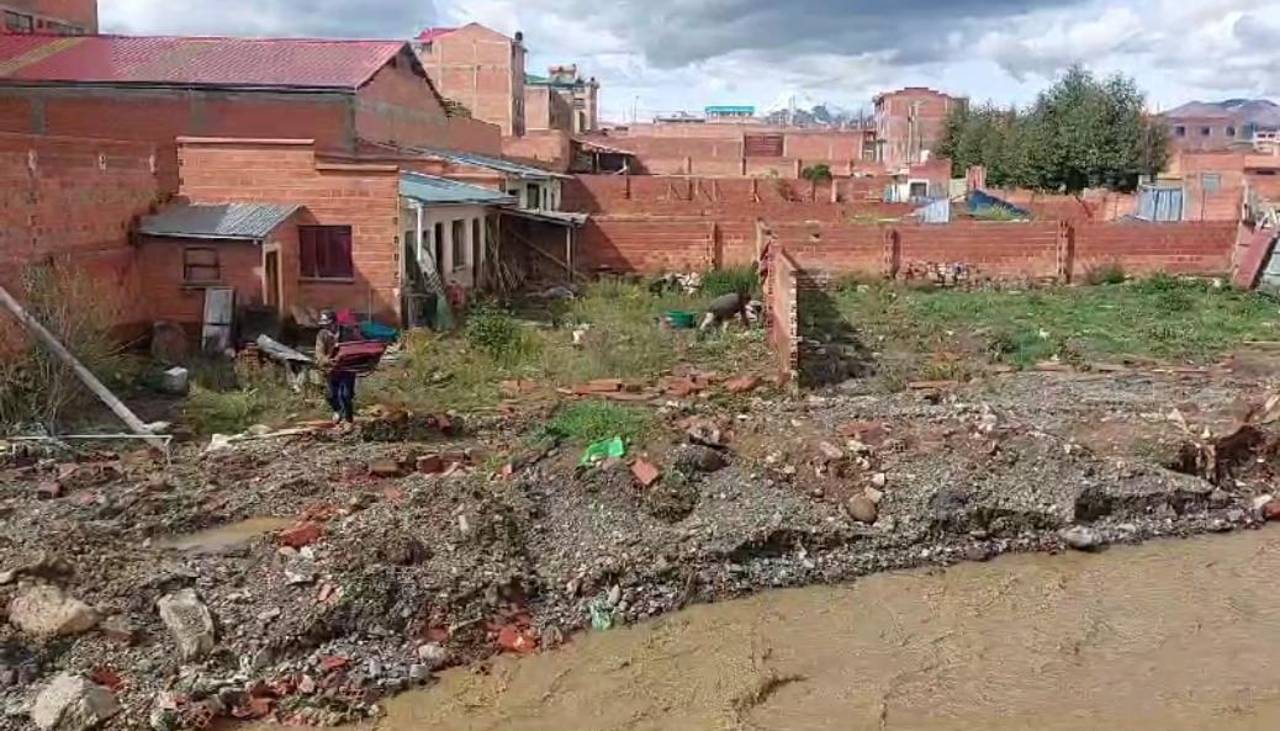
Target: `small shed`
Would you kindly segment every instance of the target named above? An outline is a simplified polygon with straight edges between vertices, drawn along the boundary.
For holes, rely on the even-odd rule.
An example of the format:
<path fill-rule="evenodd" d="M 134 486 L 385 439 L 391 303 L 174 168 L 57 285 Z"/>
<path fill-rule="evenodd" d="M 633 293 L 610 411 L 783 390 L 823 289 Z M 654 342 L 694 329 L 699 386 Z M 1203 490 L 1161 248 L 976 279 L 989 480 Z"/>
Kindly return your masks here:
<path fill-rule="evenodd" d="M 137 231 L 140 280 L 152 319 L 173 321 L 189 329 L 203 325 L 206 341 L 212 328 L 228 328 L 224 334 L 229 337 L 231 324 L 245 313 L 283 320 L 297 297 L 299 274 L 299 228 L 312 220 L 305 208 L 294 204 L 262 203 L 200 204 L 180 201 L 142 219 Z"/>

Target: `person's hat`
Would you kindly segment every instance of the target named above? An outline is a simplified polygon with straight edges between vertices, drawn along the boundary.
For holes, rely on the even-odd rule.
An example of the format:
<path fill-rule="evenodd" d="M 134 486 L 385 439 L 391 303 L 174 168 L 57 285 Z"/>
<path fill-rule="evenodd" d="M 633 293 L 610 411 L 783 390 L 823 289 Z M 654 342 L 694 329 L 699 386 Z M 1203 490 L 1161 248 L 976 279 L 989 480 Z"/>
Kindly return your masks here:
<path fill-rule="evenodd" d="M 327 310 L 320 312 L 318 323 L 322 326 L 327 326 L 333 324 L 335 320 L 334 312 Z"/>

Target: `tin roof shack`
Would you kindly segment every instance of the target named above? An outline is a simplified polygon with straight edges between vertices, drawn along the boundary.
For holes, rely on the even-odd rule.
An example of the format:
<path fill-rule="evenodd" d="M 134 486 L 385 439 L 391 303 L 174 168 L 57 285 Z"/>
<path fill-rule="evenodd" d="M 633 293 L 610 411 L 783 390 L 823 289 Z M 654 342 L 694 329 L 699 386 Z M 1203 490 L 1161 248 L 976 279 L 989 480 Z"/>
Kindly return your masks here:
<path fill-rule="evenodd" d="M 471 119 L 449 120 L 442 100 L 408 43 L 398 41 L 92 36 L 68 38 L 31 35 L 0 35 L 0 131 L 47 135 L 148 141 L 170 147 L 178 136 L 199 136 L 314 139 L 321 150 L 356 151 L 358 140 L 499 150 L 502 142 L 497 128 Z"/>
<path fill-rule="evenodd" d="M 288 317 L 289 307 L 297 302 L 298 288 L 299 231 L 314 220 L 301 205 L 262 203 L 195 204 L 181 200 L 142 220 L 138 229 L 138 264 L 143 294 L 151 319 L 175 322 L 194 334 L 205 320 L 207 295 L 210 290 L 231 290 L 236 321 L 263 320 L 276 327 Z"/>
<path fill-rule="evenodd" d="M 318 154 L 312 140 L 276 140 L 181 138 L 179 142 L 181 194 L 196 204 L 261 203 L 304 206 L 314 221 L 299 227 L 298 256 L 281 258 L 288 307 L 348 309 L 384 324 L 416 324 L 405 304 L 426 292 L 452 285 L 459 291 L 487 284 L 499 209 L 515 204 L 515 199 L 499 190 L 413 171 L 408 164 L 392 160 L 362 161 L 348 157 L 334 158 Z"/>

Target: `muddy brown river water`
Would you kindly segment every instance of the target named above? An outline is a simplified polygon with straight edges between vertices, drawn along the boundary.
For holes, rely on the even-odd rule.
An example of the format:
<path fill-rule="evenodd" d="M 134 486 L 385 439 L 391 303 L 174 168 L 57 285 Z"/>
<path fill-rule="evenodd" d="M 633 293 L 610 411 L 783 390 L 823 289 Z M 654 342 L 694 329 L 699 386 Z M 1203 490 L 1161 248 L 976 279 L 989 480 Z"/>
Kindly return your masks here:
<path fill-rule="evenodd" d="M 1025 555 L 937 570 L 878 575 L 846 587 L 770 592 L 747 600 L 701 606 L 650 623 L 580 637 L 561 650 L 527 658 L 500 658 L 487 675 L 463 669 L 446 673 L 436 685 L 389 701 L 379 731 L 546 731 L 639 729 L 777 731 L 891 729 L 944 731 L 1278 729 L 1280 721 L 1280 529 L 1116 548 L 1100 554 Z"/>

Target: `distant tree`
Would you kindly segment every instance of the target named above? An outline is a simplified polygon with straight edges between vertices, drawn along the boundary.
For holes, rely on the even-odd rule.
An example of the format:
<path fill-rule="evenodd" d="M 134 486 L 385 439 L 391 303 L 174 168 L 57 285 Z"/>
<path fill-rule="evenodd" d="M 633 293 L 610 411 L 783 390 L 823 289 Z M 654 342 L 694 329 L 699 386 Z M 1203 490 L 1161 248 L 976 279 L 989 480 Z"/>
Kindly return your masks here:
<path fill-rule="evenodd" d="M 1145 98 L 1132 79 L 1117 75 L 1101 82 L 1081 66 L 1074 66 L 1025 110 L 1004 110 L 991 106 L 956 109 L 948 119 L 940 153 L 950 157 L 957 177 L 974 164 L 987 167 L 987 179 L 993 186 L 1021 186 L 1043 190 L 1076 193 L 1092 186 L 1132 191 L 1141 176 L 1158 173 L 1168 161 L 1169 135 L 1162 125 L 1144 112 Z"/>
<path fill-rule="evenodd" d="M 801 177 L 806 180 L 814 182 L 821 182 L 833 180 L 833 174 L 828 164 L 822 163 L 806 167 L 801 171 Z"/>

